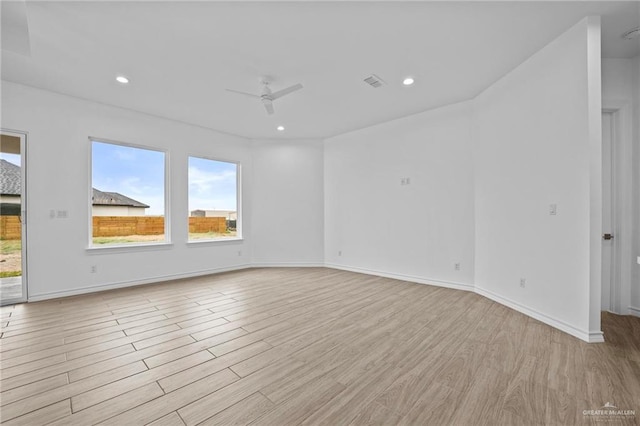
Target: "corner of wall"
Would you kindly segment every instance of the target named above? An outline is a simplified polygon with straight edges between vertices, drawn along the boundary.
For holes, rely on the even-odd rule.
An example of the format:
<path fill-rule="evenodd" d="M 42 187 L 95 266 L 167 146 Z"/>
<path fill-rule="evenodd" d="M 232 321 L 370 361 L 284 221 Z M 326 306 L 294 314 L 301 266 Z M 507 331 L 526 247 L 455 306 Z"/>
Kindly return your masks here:
<path fill-rule="evenodd" d="M 473 124 L 475 183 L 475 291 L 586 341 L 601 340 L 599 313 L 600 295 L 601 147 L 600 26 L 598 17 L 588 17 L 577 23 L 484 91 L 474 99 Z M 558 214 L 549 215 L 550 203 L 557 204 Z M 519 285 L 524 276 L 525 286 Z"/>
<path fill-rule="evenodd" d="M 633 186 L 634 199 L 633 216 L 635 219 L 634 228 L 634 246 L 633 250 L 635 262 L 633 265 L 631 280 L 632 285 L 631 289 L 631 305 L 628 310 L 630 314 L 640 317 L 640 211 L 640 167 L 633 167 Z M 640 164 L 640 54 L 632 59 L 632 93 L 634 114 L 633 147 L 633 164 Z"/>

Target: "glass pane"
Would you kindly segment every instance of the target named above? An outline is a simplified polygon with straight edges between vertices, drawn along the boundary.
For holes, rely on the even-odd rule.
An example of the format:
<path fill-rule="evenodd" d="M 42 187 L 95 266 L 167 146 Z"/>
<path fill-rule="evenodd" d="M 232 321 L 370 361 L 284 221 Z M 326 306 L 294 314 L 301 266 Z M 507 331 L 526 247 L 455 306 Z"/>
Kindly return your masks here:
<path fill-rule="evenodd" d="M 159 242 L 165 241 L 165 154 L 162 152 L 109 143 L 92 141 L 92 246 L 100 246 L 118 244 L 135 244 Z"/>
<path fill-rule="evenodd" d="M 237 181 L 238 177 L 238 166 L 234 163 L 213 160 L 195 157 L 189 157 L 189 241 L 234 238 L 238 237 Z"/>
<path fill-rule="evenodd" d="M 2 140 L 0 156 L 0 295 L 0 302 L 14 301 L 23 299 L 22 270 L 22 223 L 21 216 L 23 191 L 20 146 L 20 138 L 2 134 Z"/>

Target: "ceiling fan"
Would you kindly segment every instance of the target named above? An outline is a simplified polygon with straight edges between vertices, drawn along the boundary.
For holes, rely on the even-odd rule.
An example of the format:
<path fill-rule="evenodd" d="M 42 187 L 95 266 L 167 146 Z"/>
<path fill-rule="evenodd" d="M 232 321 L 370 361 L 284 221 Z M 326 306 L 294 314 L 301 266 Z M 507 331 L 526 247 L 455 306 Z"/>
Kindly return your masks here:
<path fill-rule="evenodd" d="M 303 85 L 299 83 L 273 93 L 270 87 L 269 88 L 270 80 L 266 77 L 261 77 L 260 81 L 262 85 L 262 91 L 260 95 L 257 95 L 231 89 L 226 89 L 227 91 L 255 98 L 260 99 L 268 114 L 271 115 L 274 113 L 273 101 L 298 90 L 303 88 Z"/>

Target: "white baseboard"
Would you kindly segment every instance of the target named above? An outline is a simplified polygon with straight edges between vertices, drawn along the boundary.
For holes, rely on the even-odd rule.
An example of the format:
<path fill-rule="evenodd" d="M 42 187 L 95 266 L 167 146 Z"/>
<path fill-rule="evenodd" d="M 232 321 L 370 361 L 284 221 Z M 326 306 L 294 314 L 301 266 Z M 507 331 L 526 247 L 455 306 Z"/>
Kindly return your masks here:
<path fill-rule="evenodd" d="M 468 284 L 431 279 L 409 275 L 385 272 L 356 267 L 347 266 L 335 264 L 325 264 L 326 267 L 336 269 L 390 278 L 399 280 L 444 287 L 474 292 L 551 326 L 587 342 L 593 343 L 604 342 L 604 337 L 602 331 L 588 332 L 576 328 L 571 325 L 530 308 L 524 306 L 516 302 L 498 295 L 487 290 Z M 640 314 L 640 309 L 636 311 Z"/>
<path fill-rule="evenodd" d="M 593 343 L 600 342 L 604 342 L 603 334 L 601 331 L 593 332 L 589 332 L 575 328 L 575 327 L 562 321 L 522 305 L 516 302 L 498 295 L 490 291 L 476 286 L 475 291 L 476 293 L 508 307 L 551 326 L 587 342 Z"/>
<path fill-rule="evenodd" d="M 242 264 L 229 267 L 218 268 L 195 271 L 187 273 L 167 275 L 139 280 L 122 281 L 118 282 L 89 286 L 78 289 L 66 290 L 44 293 L 33 295 L 29 295 L 28 302 L 34 302 L 84 294 L 116 289 L 126 287 L 130 287 L 186 278 L 190 278 L 199 276 L 251 268 L 252 264 Z"/>
<path fill-rule="evenodd" d="M 356 267 L 347 266 L 343 265 L 326 263 L 324 266 L 328 268 L 336 269 L 365 274 L 377 276 L 416 283 L 436 286 L 468 291 L 473 291 L 473 285 L 463 283 L 447 281 L 432 279 L 410 275 L 401 274 Z"/>
<path fill-rule="evenodd" d="M 308 267 L 312 268 L 317 267 L 325 267 L 325 263 L 321 262 L 264 262 L 253 262 L 250 267 L 257 268 L 267 268 L 274 267 L 272 268 L 283 267 L 287 268 L 292 267 Z"/>
<path fill-rule="evenodd" d="M 628 314 L 633 316 L 640 317 L 640 308 L 629 306 L 628 309 Z"/>
<path fill-rule="evenodd" d="M 602 331 L 596 331 L 594 332 L 589 332 L 589 340 L 586 341 L 589 343 L 605 343 L 604 334 Z"/>

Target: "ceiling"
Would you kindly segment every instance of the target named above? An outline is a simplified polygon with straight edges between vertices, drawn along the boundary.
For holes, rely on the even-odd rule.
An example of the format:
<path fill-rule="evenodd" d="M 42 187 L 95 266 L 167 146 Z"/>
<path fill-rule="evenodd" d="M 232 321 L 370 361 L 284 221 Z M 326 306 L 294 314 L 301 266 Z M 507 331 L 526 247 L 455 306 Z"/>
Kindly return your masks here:
<path fill-rule="evenodd" d="M 102 2 L 28 1 L 3 9 L 2 79 L 252 138 L 323 138 L 444 105 L 470 99 L 584 17 L 602 15 L 604 57 L 629 58 L 640 54 L 640 39 L 624 40 L 620 34 L 640 24 L 640 2 L 591 1 L 547 2 L 328 2 L 188 2 L 182 1 Z M 301 82 L 305 88 L 274 102 L 276 114 L 267 116 L 259 100 L 227 92 L 225 88 L 258 93 L 260 75 L 272 75 L 274 91 Z M 388 84 L 376 90 L 362 81 L 373 72 Z M 411 87 L 402 86 L 402 78 L 411 74 L 417 82 Z M 114 80 L 119 73 L 132 79 L 129 85 L 121 85 Z M 277 132 L 276 125 L 285 125 L 285 132 Z"/>

